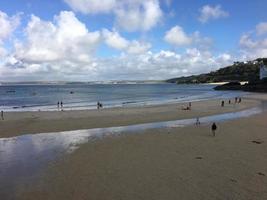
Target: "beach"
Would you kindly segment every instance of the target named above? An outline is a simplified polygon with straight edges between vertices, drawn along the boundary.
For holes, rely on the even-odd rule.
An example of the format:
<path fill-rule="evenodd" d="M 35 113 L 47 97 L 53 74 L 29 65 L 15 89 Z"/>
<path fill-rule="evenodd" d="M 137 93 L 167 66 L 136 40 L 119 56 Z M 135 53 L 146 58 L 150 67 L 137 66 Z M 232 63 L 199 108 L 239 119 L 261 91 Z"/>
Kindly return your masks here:
<path fill-rule="evenodd" d="M 242 110 L 248 108 L 258 105 L 260 103 L 258 98 L 244 98 L 241 104 L 235 104 L 233 98 L 231 104 L 228 104 L 228 99 L 222 99 L 209 100 L 192 102 L 191 110 L 182 110 L 182 107 L 188 106 L 188 102 L 184 103 L 167 104 L 133 107 L 111 108 L 96 110 L 53 111 L 27 112 L 5 112 L 4 120 L 0 120 L 0 137 L 8 137 L 17 136 L 23 134 L 31 134 L 47 132 L 53 132 L 83 129 L 98 128 L 118 126 L 122 126 L 145 123 L 166 121 L 199 117 Z M 220 106 L 222 100 L 226 101 L 224 107 Z"/>
<path fill-rule="evenodd" d="M 33 181 L 26 182 L 27 178 L 21 179 L 16 185 L 11 196 L 16 199 L 136 199 L 175 199 L 204 200 L 223 199 L 255 199 L 261 200 L 267 198 L 267 137 L 266 133 L 267 127 L 267 112 L 251 116 L 217 123 L 218 129 L 214 138 L 210 129 L 210 124 L 190 125 L 185 127 L 153 128 L 131 134 L 121 134 L 90 141 L 81 145 L 74 151 L 48 163 L 44 169 L 36 175 Z M 103 127 L 121 126 L 151 122 L 158 122 L 172 120 L 193 118 L 223 113 L 234 112 L 261 105 L 261 100 L 267 100 L 267 94 L 253 94 L 243 98 L 240 104 L 228 104 L 227 99 L 224 107 L 219 106 L 222 99 L 192 102 L 192 110 L 181 110 L 182 106 L 187 103 L 127 108 L 119 108 L 85 111 L 31 112 L 7 113 L 4 121 L 1 122 L 1 137 L 10 137 L 27 133 L 35 133 Z"/>
<path fill-rule="evenodd" d="M 37 184 L 28 186 L 22 185 L 17 188 L 19 199 L 148 199 L 203 199 L 207 200 L 220 199 L 256 199 L 261 200 L 267 198 L 267 148 L 266 144 L 267 138 L 266 132 L 267 128 L 267 114 L 263 113 L 251 117 L 222 122 L 218 124 L 218 130 L 215 137 L 212 136 L 209 125 L 203 125 L 199 127 L 192 126 L 181 128 L 177 128 L 148 130 L 140 134 L 126 135 L 105 138 L 82 145 L 79 149 L 63 158 L 58 162 L 51 163 L 47 171 L 43 173 Z"/>

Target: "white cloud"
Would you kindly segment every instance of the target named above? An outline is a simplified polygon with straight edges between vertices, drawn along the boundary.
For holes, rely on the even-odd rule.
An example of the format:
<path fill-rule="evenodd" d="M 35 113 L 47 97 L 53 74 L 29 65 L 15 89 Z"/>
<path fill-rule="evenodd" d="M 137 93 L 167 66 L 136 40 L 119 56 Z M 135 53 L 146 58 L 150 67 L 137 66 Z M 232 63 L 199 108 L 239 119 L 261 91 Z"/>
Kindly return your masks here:
<path fill-rule="evenodd" d="M 266 33 L 267 33 L 267 22 L 263 22 L 259 23 L 256 27 L 256 31 L 258 35 L 262 35 Z"/>
<path fill-rule="evenodd" d="M 2 48 L 0 43 L 0 58 L 4 57 L 5 56 L 7 52 L 6 51 L 3 47 Z"/>
<path fill-rule="evenodd" d="M 267 38 L 258 38 L 254 39 L 252 34 L 251 33 L 247 33 L 242 35 L 239 42 L 241 47 L 241 51 L 243 59 L 255 59 L 259 57 L 267 57 Z"/>
<path fill-rule="evenodd" d="M 102 31 L 104 39 L 106 44 L 111 47 L 119 50 L 123 50 L 127 48 L 129 44 L 129 41 L 124 38 L 116 31 L 115 30 L 113 31 L 112 32 L 106 29 L 105 29 Z"/>
<path fill-rule="evenodd" d="M 149 30 L 158 24 L 163 14 L 160 6 L 159 0 L 145 0 L 147 1 L 139 0 L 101 0 L 103 1 L 95 0 L 64 0 L 73 10 L 83 12 L 81 13 L 88 14 L 111 13 L 115 16 L 115 22 L 117 26 L 125 30 L 130 31 L 145 31 Z"/>
<path fill-rule="evenodd" d="M 157 24 L 160 20 L 162 16 L 162 12 L 160 8 L 159 1 L 157 0 L 145 0 L 147 1 L 138 0 L 134 1 L 126 0 L 115 9 L 116 23 L 117 25 L 125 30 L 130 31 L 139 31 L 137 30 L 145 31 L 149 30 Z"/>
<path fill-rule="evenodd" d="M 209 49 L 213 42 L 210 38 L 206 37 L 202 37 L 198 31 L 195 31 L 195 32 L 191 34 L 187 34 L 183 29 L 183 28 L 177 25 L 173 27 L 165 33 L 164 40 L 170 44 L 179 47 L 183 47 L 187 46 L 194 45 L 201 49 Z"/>
<path fill-rule="evenodd" d="M 118 0 L 64 0 L 73 10 L 81 12 L 85 14 L 90 14 L 105 13 L 109 13 L 115 8 L 117 1 Z"/>
<path fill-rule="evenodd" d="M 10 17 L 5 13 L 1 11 L 0 12 L 0 58 L 4 57 L 7 53 L 7 51 L 4 47 L 4 41 L 8 39 L 12 35 L 13 31 L 17 28 L 20 22 L 20 15 L 18 14 Z"/>
<path fill-rule="evenodd" d="M 10 17 L 5 13 L 1 11 L 0 12 L 0 41 L 1 41 L 8 38 L 15 29 L 16 29 L 20 22 L 20 18 L 19 15 L 17 15 Z"/>
<path fill-rule="evenodd" d="M 101 33 L 97 31 L 95 32 L 90 32 L 83 23 L 78 20 L 72 12 L 63 11 L 57 16 L 55 16 L 53 22 L 48 21 L 44 21 L 33 15 L 30 20 L 25 29 L 25 40 L 15 42 L 14 48 L 14 52 L 10 52 L 5 58 L 0 70 L 1 77 L 4 77 L 8 80 L 55 80 L 62 80 L 71 79 L 74 75 L 78 78 L 77 74 L 86 77 L 88 72 L 93 76 L 96 66 L 94 63 L 94 53 L 101 39 Z"/>
<path fill-rule="evenodd" d="M 256 25 L 255 29 L 249 32 L 242 34 L 240 38 L 239 42 L 241 49 L 241 54 L 242 60 L 248 60 L 255 59 L 261 57 L 267 57 L 267 36 L 264 34 L 267 33 L 267 23 L 263 22 Z"/>
<path fill-rule="evenodd" d="M 23 63 L 23 67 L 15 67 L 14 60 L 12 67 L 10 62 L 10 66 L 6 65 L 5 67 L 0 68 L 0 72 L 8 81 L 12 78 L 16 80 L 66 80 L 71 81 L 75 80 L 81 81 L 104 80 L 123 80 L 165 79 L 173 77 L 184 76 L 202 73 L 217 69 L 231 63 L 233 59 L 227 54 L 222 54 L 214 57 L 209 51 L 201 51 L 195 48 L 191 48 L 180 54 L 170 51 L 162 51 L 153 53 L 149 51 L 142 54 L 123 54 L 117 57 L 103 58 L 97 58 L 85 65 L 82 65 L 78 63 L 61 63 L 60 67 L 56 70 L 48 63 Z"/>
<path fill-rule="evenodd" d="M 107 45 L 115 49 L 120 50 L 126 52 L 130 54 L 139 54 L 147 52 L 150 48 L 151 46 L 149 43 L 137 41 L 137 40 L 130 41 L 121 36 L 116 30 L 110 31 L 104 28 L 102 32 L 104 40 Z"/>
<path fill-rule="evenodd" d="M 209 20 L 213 20 L 221 18 L 224 18 L 229 16 L 229 14 L 228 12 L 223 10 L 220 5 L 213 6 L 209 5 L 204 5 L 200 10 L 200 15 L 198 19 L 200 22 L 205 23 L 209 21 Z"/>
<path fill-rule="evenodd" d="M 90 55 L 95 51 L 96 47 L 100 41 L 100 32 L 89 32 L 85 25 L 78 20 L 72 12 L 62 11 L 59 15 L 54 17 L 54 23 L 49 21 L 44 21 L 37 17 L 33 15 L 25 30 L 26 38 L 26 42 L 17 42 L 15 45 L 16 50 L 15 57 L 19 60 L 29 63 L 58 62 L 62 62 L 64 59 L 64 62 L 88 62 L 90 59 Z"/>
<path fill-rule="evenodd" d="M 127 52 L 130 54 L 141 54 L 146 52 L 151 48 L 151 44 L 150 43 L 135 41 L 137 40 L 133 40 L 128 47 Z"/>
<path fill-rule="evenodd" d="M 13 80 L 21 81 L 38 80 L 36 81 L 49 80 L 88 81 L 96 80 L 127 79 L 164 79 L 179 76 L 184 76 L 206 72 L 219 68 L 232 61 L 231 55 L 223 54 L 215 56 L 206 49 L 200 48 L 200 44 L 208 43 L 209 39 L 201 37 L 198 31 L 191 34 L 187 34 L 180 28 L 184 35 L 191 42 L 184 42 L 189 44 L 191 48 L 187 48 L 184 53 L 177 53 L 173 51 L 168 51 L 150 52 L 151 44 L 144 41 L 126 39 L 115 29 L 112 30 L 104 29 L 100 31 L 91 32 L 82 22 L 78 20 L 73 12 L 67 12 L 65 11 L 54 17 L 53 21 L 45 21 L 33 15 L 26 26 L 24 39 L 15 42 L 14 51 L 7 53 L 0 67 L 1 81 L 8 81 Z M 120 56 L 111 56 L 107 58 L 98 58 L 95 53 L 100 42 L 105 42 L 105 44 L 122 52 Z M 182 41 L 177 44 L 185 44 Z M 193 44 L 197 47 L 192 48 Z"/>
<path fill-rule="evenodd" d="M 177 25 L 172 28 L 165 33 L 164 40 L 169 43 L 178 46 L 186 46 L 191 44 L 192 42 L 192 38 L 185 33 L 182 27 L 181 27 Z"/>
<path fill-rule="evenodd" d="M 209 52 L 203 52 L 195 48 L 187 49 L 186 53 L 178 54 L 172 51 L 162 51 L 155 53 L 149 52 L 149 51 L 143 54 L 131 56 L 127 55 L 123 55 L 114 59 L 102 60 L 98 62 L 102 72 L 102 75 L 106 77 L 106 79 L 144 79 L 151 79 L 149 80 L 158 79 L 165 79 L 173 77 L 184 76 L 202 73 L 217 69 L 226 65 L 230 64 L 232 61 L 230 57 L 226 54 L 214 56 Z M 110 65 L 110 68 L 105 67 Z"/>

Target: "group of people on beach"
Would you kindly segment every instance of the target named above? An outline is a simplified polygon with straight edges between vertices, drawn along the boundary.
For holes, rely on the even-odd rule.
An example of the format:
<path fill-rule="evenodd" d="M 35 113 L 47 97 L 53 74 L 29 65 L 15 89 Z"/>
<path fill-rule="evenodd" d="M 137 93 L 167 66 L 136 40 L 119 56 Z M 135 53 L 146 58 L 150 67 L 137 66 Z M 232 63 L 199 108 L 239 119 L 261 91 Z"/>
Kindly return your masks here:
<path fill-rule="evenodd" d="M 63 101 L 59 102 L 58 100 L 57 105 L 58 111 L 61 107 L 61 111 L 63 111 Z M 97 104 L 97 109 L 103 108 L 103 104 L 98 101 Z M 2 115 L 2 113 L 0 114 Z M 2 110 L 2 112 L 3 112 L 3 111 Z M 4 117 L 2 117 L 2 118 L 3 118 Z"/>
<path fill-rule="evenodd" d="M 211 130 L 214 137 L 217 129 L 217 126 L 215 122 L 213 122 L 211 126 Z M 241 103 L 242 100 L 241 97 L 235 97 L 235 103 Z M 196 123 L 195 123 L 197 126 L 200 125 L 200 120 L 198 116 L 196 119 Z M 225 102 L 223 99 L 221 102 L 221 107 L 224 107 Z M 231 99 L 229 99 L 228 102 L 228 104 L 231 104 Z M 191 101 L 190 104 L 190 109 L 186 109 L 186 110 L 190 110 L 191 108 Z"/>
<path fill-rule="evenodd" d="M 191 110 L 192 103 L 190 101 L 187 106 L 182 106 L 182 110 Z"/>
<path fill-rule="evenodd" d="M 241 97 L 235 97 L 235 105 L 237 103 L 241 103 L 242 100 Z M 225 103 L 225 102 L 223 99 L 221 102 L 221 107 L 224 107 Z M 228 102 L 228 104 L 231 104 L 231 99 L 229 99 Z"/>
<path fill-rule="evenodd" d="M 57 105 L 58 111 L 60 107 L 63 112 L 63 102 L 61 101 L 60 103 L 58 100 Z"/>
<path fill-rule="evenodd" d="M 103 104 L 98 101 L 97 104 L 97 108 L 98 110 L 103 107 Z"/>

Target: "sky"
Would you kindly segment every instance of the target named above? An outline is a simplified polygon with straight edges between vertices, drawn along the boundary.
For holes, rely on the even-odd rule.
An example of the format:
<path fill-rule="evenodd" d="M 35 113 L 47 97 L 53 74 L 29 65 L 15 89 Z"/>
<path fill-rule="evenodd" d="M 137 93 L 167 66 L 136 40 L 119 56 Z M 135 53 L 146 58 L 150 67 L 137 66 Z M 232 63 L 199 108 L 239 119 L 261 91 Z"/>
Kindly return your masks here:
<path fill-rule="evenodd" d="M 210 72 L 231 64 L 235 61 L 245 61 L 267 56 L 267 0 L 246 1 L 242 0 L 145 0 L 38 0 L 0 0 L 0 82 L 25 81 L 95 81 L 118 80 L 162 80 L 170 78 Z"/>

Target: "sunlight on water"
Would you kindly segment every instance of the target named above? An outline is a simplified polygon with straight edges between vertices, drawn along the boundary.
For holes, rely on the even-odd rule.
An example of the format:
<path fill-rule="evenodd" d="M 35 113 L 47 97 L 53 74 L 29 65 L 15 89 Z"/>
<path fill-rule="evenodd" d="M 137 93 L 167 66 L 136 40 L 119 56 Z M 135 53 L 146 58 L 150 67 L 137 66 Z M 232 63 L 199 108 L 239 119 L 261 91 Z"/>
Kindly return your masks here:
<path fill-rule="evenodd" d="M 148 129 L 150 129 L 180 127 L 192 125 L 196 122 L 196 119 L 181 119 L 183 120 L 178 120 L 162 122 L 148 123 L 135 125 L 115 127 L 105 128 L 98 128 L 85 130 L 81 130 L 58 132 L 51 133 L 31 134 L 8 138 L 0 138 L 0 180 L 6 180 L 4 184 L 14 184 L 14 182 L 17 178 L 34 175 L 39 170 L 46 166 L 48 162 L 53 160 L 60 156 L 64 153 L 68 153 L 72 152 L 80 146 L 80 145 L 90 141 L 108 136 L 122 134 L 129 134 L 141 132 Z M 213 122 L 217 122 L 234 119 L 242 117 L 246 117 L 260 113 L 263 111 L 262 107 L 257 107 L 237 112 L 235 112 L 208 116 L 199 118 L 201 123 L 205 124 Z"/>

